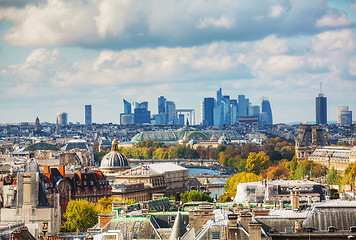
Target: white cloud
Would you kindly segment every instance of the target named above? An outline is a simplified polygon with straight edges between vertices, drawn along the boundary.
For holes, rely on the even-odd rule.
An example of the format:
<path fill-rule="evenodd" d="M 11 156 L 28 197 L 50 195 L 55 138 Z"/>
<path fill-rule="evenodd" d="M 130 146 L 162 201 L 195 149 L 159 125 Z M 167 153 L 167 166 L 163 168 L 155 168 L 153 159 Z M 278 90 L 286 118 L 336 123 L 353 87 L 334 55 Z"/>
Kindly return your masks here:
<path fill-rule="evenodd" d="M 326 54 L 326 55 L 330 54 L 330 52 L 334 51 L 338 51 L 347 52 L 355 50 L 355 34 L 350 30 L 343 30 L 339 31 L 330 31 L 319 34 L 311 39 L 311 44 L 314 51 Z"/>
<path fill-rule="evenodd" d="M 201 18 L 197 24 L 198 29 L 199 28 L 206 28 L 210 26 L 216 27 L 219 28 L 223 28 L 230 29 L 232 26 L 235 20 L 227 18 L 226 16 L 222 15 L 221 17 L 217 19 L 212 17 L 204 17 L 202 20 Z"/>
<path fill-rule="evenodd" d="M 260 41 L 257 41 L 254 45 L 255 49 L 257 53 L 276 54 L 281 54 L 285 53 L 288 49 L 287 39 L 280 39 L 275 36 L 276 35 L 272 35 Z"/>
<path fill-rule="evenodd" d="M 268 59 L 265 63 L 263 67 L 265 71 L 271 74 L 276 75 L 283 75 L 295 72 L 299 70 L 303 67 L 304 67 L 305 61 L 304 57 L 296 56 L 281 55 L 273 56 L 269 58 Z"/>
<path fill-rule="evenodd" d="M 352 24 L 352 23 L 351 19 L 347 18 L 346 14 L 344 12 L 338 11 L 330 11 L 329 13 L 325 15 L 320 19 L 317 20 L 316 25 L 318 27 L 342 27 L 351 26 Z"/>
<path fill-rule="evenodd" d="M 241 1 L 225 1 L 211 2 L 202 0 L 194 1 L 165 1 L 153 0 L 149 1 L 127 0 L 120 1 L 112 0 L 65 1 L 57 0 L 46 0 L 34 5 L 28 5 L 23 8 L 0 8 L 0 18 L 9 22 L 13 25 L 6 33 L 4 38 L 6 42 L 13 45 L 32 46 L 77 46 L 104 49 L 114 49 L 137 48 L 151 46 L 155 47 L 164 45 L 169 47 L 202 45 L 222 40 L 231 41 L 252 41 L 265 38 L 271 34 L 293 36 L 311 34 L 321 30 L 315 25 L 318 19 L 322 27 L 331 18 L 328 14 L 328 8 L 324 0 L 314 1 L 284 1 L 276 5 L 274 1 L 262 1 L 257 0 Z M 345 16 L 341 14 L 333 19 L 342 25 L 345 21 Z M 324 21 L 320 16 L 326 16 Z"/>
<path fill-rule="evenodd" d="M 279 18 L 285 11 L 285 10 L 282 6 L 278 5 L 274 6 L 271 6 L 270 9 L 270 14 L 268 16 L 272 18 Z"/>
<path fill-rule="evenodd" d="M 349 74 L 353 76 L 356 76 L 356 58 L 351 58 L 349 61 L 349 66 L 348 64 L 349 70 Z"/>

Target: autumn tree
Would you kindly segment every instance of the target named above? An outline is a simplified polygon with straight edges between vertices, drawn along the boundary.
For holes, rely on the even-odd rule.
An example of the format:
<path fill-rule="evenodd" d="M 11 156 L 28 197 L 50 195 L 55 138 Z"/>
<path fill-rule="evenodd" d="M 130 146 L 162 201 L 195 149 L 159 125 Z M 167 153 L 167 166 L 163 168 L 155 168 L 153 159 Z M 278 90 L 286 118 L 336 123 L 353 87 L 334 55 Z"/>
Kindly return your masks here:
<path fill-rule="evenodd" d="M 236 193 L 236 189 L 238 184 L 240 183 L 251 182 L 260 181 L 264 178 L 253 173 L 241 172 L 242 173 L 238 173 L 228 179 L 224 187 L 224 189 L 226 192 L 224 194 L 220 196 L 220 202 L 225 202 L 232 198 L 230 197 L 235 197 Z"/>
<path fill-rule="evenodd" d="M 128 205 L 134 204 L 135 202 L 135 200 L 131 199 L 113 198 L 112 196 L 110 197 L 104 197 L 98 200 L 98 202 L 95 208 L 95 209 L 97 212 L 98 213 L 110 213 L 112 210 L 112 202 L 119 201 L 117 202 L 123 201 L 127 201 L 128 203 Z"/>
<path fill-rule="evenodd" d="M 68 231 L 72 232 L 77 231 L 84 232 L 89 228 L 93 227 L 97 222 L 98 221 L 97 212 L 95 209 L 95 204 L 82 199 L 78 199 L 80 200 L 72 200 L 68 203 L 66 211 L 63 216 L 66 220 L 67 221 L 63 223 L 62 228 L 64 231 Z"/>
<path fill-rule="evenodd" d="M 290 174 L 283 164 L 280 164 L 276 166 L 272 166 L 267 169 L 261 173 L 264 178 L 275 179 L 289 179 Z"/>
<path fill-rule="evenodd" d="M 268 154 L 267 156 L 264 151 L 262 151 L 257 154 L 253 152 L 250 153 L 246 161 L 246 170 L 249 172 L 256 173 L 254 174 L 259 175 L 262 170 L 266 169 L 270 166 L 270 162 Z"/>

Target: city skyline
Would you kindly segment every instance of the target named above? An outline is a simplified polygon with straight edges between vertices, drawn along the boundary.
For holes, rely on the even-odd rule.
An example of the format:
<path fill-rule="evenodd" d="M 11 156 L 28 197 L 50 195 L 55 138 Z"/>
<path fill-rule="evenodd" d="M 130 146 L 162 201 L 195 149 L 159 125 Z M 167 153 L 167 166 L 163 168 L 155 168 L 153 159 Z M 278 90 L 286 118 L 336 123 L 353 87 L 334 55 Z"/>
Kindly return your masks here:
<path fill-rule="evenodd" d="M 193 4 L 189 2 L 150 1 L 146 3 L 130 1 L 124 6 L 119 2 L 105 1 L 76 1 L 75 3 L 57 0 L 51 1 L 5 1 L 0 3 L 0 123 L 31 122 L 38 116 L 41 121 L 55 122 L 57 112 L 68 112 L 68 121 L 84 123 L 84 104 L 91 104 L 93 109 L 92 118 L 95 123 L 119 123 L 123 105 L 122 99 L 133 99 L 138 102 L 148 101 L 153 115 L 157 113 L 157 97 L 164 96 L 181 108 L 196 109 L 196 123 L 200 122 L 201 100 L 207 97 L 215 97 L 216 89 L 223 88 L 228 95 L 235 99 L 241 94 L 247 95 L 252 103 L 258 103 L 261 96 L 267 96 L 271 103 L 274 123 L 283 123 L 307 121 L 315 121 L 315 97 L 318 93 L 319 83 L 323 81 L 323 92 L 328 99 L 327 121 L 337 121 L 337 106 L 348 106 L 351 111 L 356 112 L 356 35 L 355 31 L 356 15 L 356 1 L 273 1 L 209 2 L 197 1 Z M 72 21 L 73 15 L 78 16 Z"/>

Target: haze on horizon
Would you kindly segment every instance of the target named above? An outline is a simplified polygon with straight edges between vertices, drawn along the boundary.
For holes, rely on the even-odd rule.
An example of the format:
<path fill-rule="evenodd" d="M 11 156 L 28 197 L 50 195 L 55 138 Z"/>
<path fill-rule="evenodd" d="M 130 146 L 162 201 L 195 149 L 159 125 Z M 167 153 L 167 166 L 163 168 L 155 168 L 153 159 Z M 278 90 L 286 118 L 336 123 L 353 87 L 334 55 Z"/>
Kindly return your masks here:
<path fill-rule="evenodd" d="M 216 97 L 216 92 L 221 86 L 224 94 L 236 99 L 239 94 L 245 94 L 255 106 L 260 104 L 260 97 L 265 96 L 271 101 L 274 123 L 283 123 L 305 121 L 315 121 L 315 98 L 319 92 L 319 83 L 323 83 L 323 91 L 328 100 L 328 121 L 336 121 L 337 106 L 348 105 L 356 119 L 356 1 L 340 0 L 283 0 L 261 1 L 257 0 L 221 1 L 156 1 L 78 0 L 74 1 L 60 0 L 1 0 L 0 7 L 0 123 L 34 121 L 38 115 L 41 121 L 55 122 L 57 112 L 67 112 L 69 122 L 84 122 L 84 104 L 91 104 L 93 108 L 93 122 L 108 122 L 119 123 L 119 115 L 123 110 L 122 98 L 132 102 L 148 101 L 151 114 L 157 113 L 157 98 L 162 95 L 176 103 L 177 108 L 194 108 L 196 112 L 196 122 L 200 123 L 200 104 L 203 97 Z"/>

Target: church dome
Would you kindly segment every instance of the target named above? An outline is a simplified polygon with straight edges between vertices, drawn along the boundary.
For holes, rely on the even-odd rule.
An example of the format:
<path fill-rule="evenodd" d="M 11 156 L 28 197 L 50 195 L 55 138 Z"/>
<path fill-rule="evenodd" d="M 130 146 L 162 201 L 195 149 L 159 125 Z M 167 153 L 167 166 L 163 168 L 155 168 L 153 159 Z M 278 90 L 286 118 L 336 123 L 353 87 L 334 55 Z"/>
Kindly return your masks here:
<path fill-rule="evenodd" d="M 118 143 L 115 138 L 112 143 L 112 145 L 111 152 L 105 155 L 102 160 L 100 166 L 100 170 L 104 172 L 113 172 L 122 171 L 131 168 L 127 159 L 123 154 L 118 151 Z"/>

